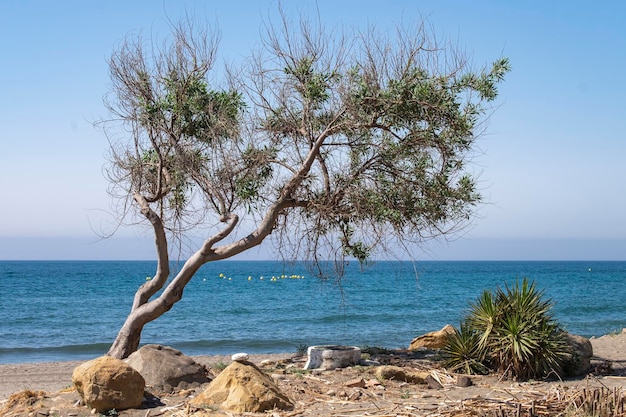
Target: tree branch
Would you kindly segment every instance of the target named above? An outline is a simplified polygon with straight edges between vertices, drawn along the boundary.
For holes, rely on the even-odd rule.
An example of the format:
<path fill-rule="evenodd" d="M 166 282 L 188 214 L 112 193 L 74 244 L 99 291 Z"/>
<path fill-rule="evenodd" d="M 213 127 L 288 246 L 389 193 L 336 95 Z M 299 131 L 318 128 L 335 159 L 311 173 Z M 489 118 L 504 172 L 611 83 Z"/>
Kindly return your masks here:
<path fill-rule="evenodd" d="M 155 243 L 157 255 L 157 266 L 155 276 L 150 280 L 143 284 L 138 290 L 135 295 L 131 311 L 135 310 L 140 306 L 145 304 L 149 299 L 161 289 L 167 280 L 170 272 L 169 267 L 169 259 L 167 243 L 167 239 L 164 227 L 160 217 L 151 209 L 148 202 L 142 195 L 135 193 L 133 197 L 139 206 L 142 214 L 149 220 L 153 227 L 155 238 Z"/>

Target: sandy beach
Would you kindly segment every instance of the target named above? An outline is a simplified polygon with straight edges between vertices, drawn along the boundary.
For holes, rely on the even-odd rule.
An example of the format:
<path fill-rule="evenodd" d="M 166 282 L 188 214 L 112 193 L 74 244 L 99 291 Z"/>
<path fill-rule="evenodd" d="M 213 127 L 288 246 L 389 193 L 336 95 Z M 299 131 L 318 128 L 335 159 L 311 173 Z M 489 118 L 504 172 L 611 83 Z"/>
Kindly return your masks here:
<path fill-rule="evenodd" d="M 591 339 L 594 352 L 592 365 L 610 364 L 602 375 L 591 375 L 585 378 L 566 381 L 517 383 L 499 380 L 497 376 L 473 376 L 473 387 L 463 388 L 450 386 L 439 392 L 392 381 L 385 384 L 384 396 L 362 388 L 357 398 L 329 398 L 330 392 L 345 389 L 347 380 L 372 377 L 374 371 L 348 368 L 344 370 L 325 371 L 320 374 L 302 376 L 294 374 L 285 377 L 280 386 L 294 398 L 303 412 L 289 415 L 307 415 L 330 416 L 341 415 L 346 409 L 366 411 L 371 408 L 388 411 L 401 405 L 419 410 L 452 409 L 461 405 L 465 407 L 477 398 L 488 404 L 507 403 L 506 396 L 522 402 L 529 394 L 534 398 L 541 394 L 544 398 L 557 390 L 573 392 L 576 387 L 596 387 L 614 389 L 626 388 L 626 332 Z M 0 365 L 0 410 L 11 394 L 25 390 L 42 390 L 48 393 L 47 398 L 70 406 L 78 397 L 72 388 L 71 376 L 74 369 L 82 361 L 12 364 Z M 196 361 L 209 367 L 230 362 L 230 356 L 193 356 Z M 281 360 L 292 358 L 294 354 L 250 355 L 250 360 L 257 364 L 266 359 Z M 417 363 L 406 362 L 403 366 L 420 366 L 424 362 Z M 185 398 L 173 398 L 172 402 L 181 403 Z M 122 414 L 130 416 L 140 415 L 129 411 Z M 17 416 L 28 415 L 11 413 Z M 167 413 L 153 415 L 172 415 Z M 54 415 L 66 415 L 61 412 Z M 407 415 L 425 415 L 419 413 Z"/>

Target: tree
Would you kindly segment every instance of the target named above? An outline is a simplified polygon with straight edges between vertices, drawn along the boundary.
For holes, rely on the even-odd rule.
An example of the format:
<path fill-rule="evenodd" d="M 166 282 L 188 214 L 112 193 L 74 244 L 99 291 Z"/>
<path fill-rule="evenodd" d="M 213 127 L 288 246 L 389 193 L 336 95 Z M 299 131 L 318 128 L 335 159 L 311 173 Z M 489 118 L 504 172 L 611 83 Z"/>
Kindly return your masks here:
<path fill-rule="evenodd" d="M 222 88 L 209 82 L 216 55 L 217 35 L 198 29 L 188 20 L 175 27 L 172 38 L 159 48 L 148 48 L 140 36 L 128 37 L 109 59 L 112 90 L 105 102 L 112 116 L 105 124 L 111 147 L 108 173 L 112 195 L 120 199 L 120 220 L 139 213 L 138 219 L 151 226 L 155 239 L 157 264 L 155 276 L 138 288 L 130 314 L 107 354 L 123 359 L 138 348 L 143 327 L 170 309 L 182 297 L 185 286 L 203 264 L 234 256 L 271 239 L 284 258 L 311 260 L 322 274 L 322 261 L 350 258 L 363 262 L 391 245 L 418 244 L 431 237 L 447 236 L 468 224 L 480 199 L 474 175 L 467 169 L 474 145 L 497 95 L 497 86 L 509 69 L 508 59 L 499 59 L 488 67 L 474 71 L 454 48 L 440 46 L 423 24 L 411 30 L 399 28 L 393 36 L 380 33 L 373 28 L 344 35 L 331 33 L 303 18 L 295 26 L 282 14 L 279 26 L 268 25 L 262 45 L 241 67 L 226 69 Z M 205 241 L 193 250 L 182 267 L 170 279 L 169 241 L 191 243 L 183 238 L 203 232 Z"/>

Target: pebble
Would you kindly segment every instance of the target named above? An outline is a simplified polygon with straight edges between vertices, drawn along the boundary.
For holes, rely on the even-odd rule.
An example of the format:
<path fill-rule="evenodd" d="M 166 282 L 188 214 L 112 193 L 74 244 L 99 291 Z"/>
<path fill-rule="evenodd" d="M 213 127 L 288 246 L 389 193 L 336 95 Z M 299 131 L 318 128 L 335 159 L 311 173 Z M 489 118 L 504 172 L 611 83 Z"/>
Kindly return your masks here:
<path fill-rule="evenodd" d="M 365 387 L 366 383 L 364 379 L 362 378 L 357 377 L 346 382 L 345 385 L 345 386 L 350 387 Z"/>
<path fill-rule="evenodd" d="M 366 387 L 375 387 L 382 386 L 381 382 L 376 379 L 371 379 L 367 381 L 366 382 Z"/>
<path fill-rule="evenodd" d="M 249 357 L 250 356 L 246 353 L 236 353 L 231 356 L 231 360 L 233 361 L 240 362 L 244 362 L 248 361 Z"/>
<path fill-rule="evenodd" d="M 473 385 L 473 382 L 470 377 L 463 375 L 462 375 L 457 378 L 457 386 L 462 387 L 468 387 Z"/>

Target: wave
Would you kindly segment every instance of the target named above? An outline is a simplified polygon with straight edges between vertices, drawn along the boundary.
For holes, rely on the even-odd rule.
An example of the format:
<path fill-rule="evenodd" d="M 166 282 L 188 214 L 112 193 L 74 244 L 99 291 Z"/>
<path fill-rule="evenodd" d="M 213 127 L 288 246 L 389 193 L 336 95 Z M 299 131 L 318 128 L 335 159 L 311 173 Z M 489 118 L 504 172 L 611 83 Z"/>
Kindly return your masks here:
<path fill-rule="evenodd" d="M 31 347 L 22 347 L 8 348 L 0 347 L 0 363 L 44 362 L 74 360 L 89 359 L 104 355 L 110 347 L 110 343 L 96 343 L 92 344 L 69 345 L 59 346 Z"/>
<path fill-rule="evenodd" d="M 304 345 L 303 340 L 293 339 L 223 339 L 219 340 L 199 340 L 174 342 L 170 345 L 187 355 L 216 355 L 231 354 L 243 351 L 247 353 L 294 353 Z"/>

